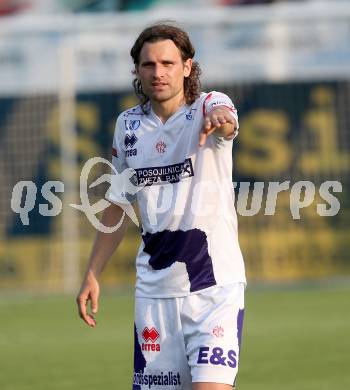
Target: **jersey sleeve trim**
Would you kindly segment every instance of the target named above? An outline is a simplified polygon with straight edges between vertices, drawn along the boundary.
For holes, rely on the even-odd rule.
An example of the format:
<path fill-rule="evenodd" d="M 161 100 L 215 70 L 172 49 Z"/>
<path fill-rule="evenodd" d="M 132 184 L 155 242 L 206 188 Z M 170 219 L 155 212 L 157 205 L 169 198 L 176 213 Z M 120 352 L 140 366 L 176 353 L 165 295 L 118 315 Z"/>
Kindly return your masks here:
<path fill-rule="evenodd" d="M 217 91 L 213 91 L 208 93 L 203 102 L 203 117 L 209 113 L 213 110 L 220 107 L 224 107 L 228 109 L 234 119 L 235 119 L 236 125 L 235 131 L 230 135 L 226 137 L 220 136 L 214 133 L 214 136 L 218 139 L 222 140 L 229 141 L 233 140 L 238 134 L 239 124 L 237 110 L 234 105 L 232 101 L 226 94 Z"/>
<path fill-rule="evenodd" d="M 237 125 L 238 130 L 239 126 L 237 110 L 234 105 L 231 99 L 225 94 L 220 92 L 214 91 L 210 92 L 210 94 L 209 92 L 204 100 L 202 109 L 203 111 L 203 116 L 207 115 L 209 113 L 213 110 L 219 107 L 226 107 L 232 114 L 235 120 Z"/>

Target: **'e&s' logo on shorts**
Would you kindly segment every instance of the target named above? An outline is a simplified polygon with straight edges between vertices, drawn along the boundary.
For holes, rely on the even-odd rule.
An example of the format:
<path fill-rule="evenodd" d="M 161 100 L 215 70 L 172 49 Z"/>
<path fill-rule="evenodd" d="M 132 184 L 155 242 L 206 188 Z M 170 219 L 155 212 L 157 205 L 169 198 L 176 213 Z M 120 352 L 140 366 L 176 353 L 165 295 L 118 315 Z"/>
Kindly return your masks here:
<path fill-rule="evenodd" d="M 208 364 L 226 366 L 233 368 L 237 368 L 237 355 L 234 350 L 230 350 L 226 353 L 222 348 L 218 347 L 210 348 L 205 346 L 199 348 L 198 358 L 197 363 L 200 364 Z"/>

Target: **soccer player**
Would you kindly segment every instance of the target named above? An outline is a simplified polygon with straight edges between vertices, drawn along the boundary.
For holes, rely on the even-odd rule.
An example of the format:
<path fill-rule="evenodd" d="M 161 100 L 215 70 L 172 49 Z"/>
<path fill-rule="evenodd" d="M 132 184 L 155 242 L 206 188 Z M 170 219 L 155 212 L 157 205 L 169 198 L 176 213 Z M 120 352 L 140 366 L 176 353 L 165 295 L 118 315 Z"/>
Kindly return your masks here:
<path fill-rule="evenodd" d="M 119 175 L 126 169 L 134 169 L 134 177 L 122 188 L 111 188 L 109 194 L 110 205 L 102 215 L 102 223 L 107 226 L 113 226 L 124 217 L 121 227 L 112 234 L 98 232 L 84 279 L 77 301 L 81 318 L 93 328 L 96 324 L 94 316 L 98 309 L 99 289 L 98 278 L 111 255 L 122 239 L 127 228 L 128 219 L 124 211 L 126 203 L 138 202 L 142 223 L 142 240 L 136 260 L 135 339 L 133 389 L 232 390 L 238 369 L 244 309 L 245 270 L 237 235 L 237 222 L 232 181 L 232 142 L 238 131 L 237 109 L 227 95 L 214 91 L 207 93 L 200 92 L 200 67 L 193 59 L 195 51 L 186 32 L 174 25 L 162 23 L 147 28 L 140 34 L 131 50 L 131 55 L 135 65 L 133 86 L 141 104 L 122 112 L 117 119 L 113 143 L 112 162 Z M 137 191 L 124 190 L 133 186 L 137 187 Z M 90 301 L 91 311 L 87 307 Z"/>

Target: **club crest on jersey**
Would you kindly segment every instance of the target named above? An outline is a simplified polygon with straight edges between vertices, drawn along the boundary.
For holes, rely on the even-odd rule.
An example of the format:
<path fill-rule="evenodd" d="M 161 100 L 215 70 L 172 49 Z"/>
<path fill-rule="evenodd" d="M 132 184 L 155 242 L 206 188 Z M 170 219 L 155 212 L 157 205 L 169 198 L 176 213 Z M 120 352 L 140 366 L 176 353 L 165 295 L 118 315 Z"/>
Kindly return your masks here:
<path fill-rule="evenodd" d="M 158 153 L 162 154 L 165 153 L 166 145 L 164 141 L 158 141 L 156 145 L 156 149 Z"/>
<path fill-rule="evenodd" d="M 156 343 L 156 342 L 160 336 L 159 332 L 157 331 L 155 327 L 150 328 L 146 327 L 145 327 L 142 333 L 142 338 L 143 338 L 145 342 L 141 345 L 142 350 L 147 351 L 154 351 L 159 352 L 160 350 L 160 344 Z"/>
<path fill-rule="evenodd" d="M 124 120 L 125 124 L 125 126 L 126 130 L 133 131 L 137 130 L 140 125 L 140 120 Z"/>

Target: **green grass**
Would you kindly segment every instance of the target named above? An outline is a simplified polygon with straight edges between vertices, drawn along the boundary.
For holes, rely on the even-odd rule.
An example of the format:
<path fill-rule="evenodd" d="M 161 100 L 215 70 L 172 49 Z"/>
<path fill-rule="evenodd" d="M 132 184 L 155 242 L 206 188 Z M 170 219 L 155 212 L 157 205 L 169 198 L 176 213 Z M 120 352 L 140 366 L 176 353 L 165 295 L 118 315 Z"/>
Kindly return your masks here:
<path fill-rule="evenodd" d="M 129 295 L 106 293 L 102 295 L 97 328 L 91 329 L 85 326 L 77 316 L 73 297 L 0 297 L 0 390 L 87 390 L 132 389 L 130 384 L 133 349 L 133 298 Z M 342 286 L 285 288 L 252 288 L 247 291 L 245 325 L 238 387 L 242 390 L 340 390 L 350 389 L 350 287 Z"/>

